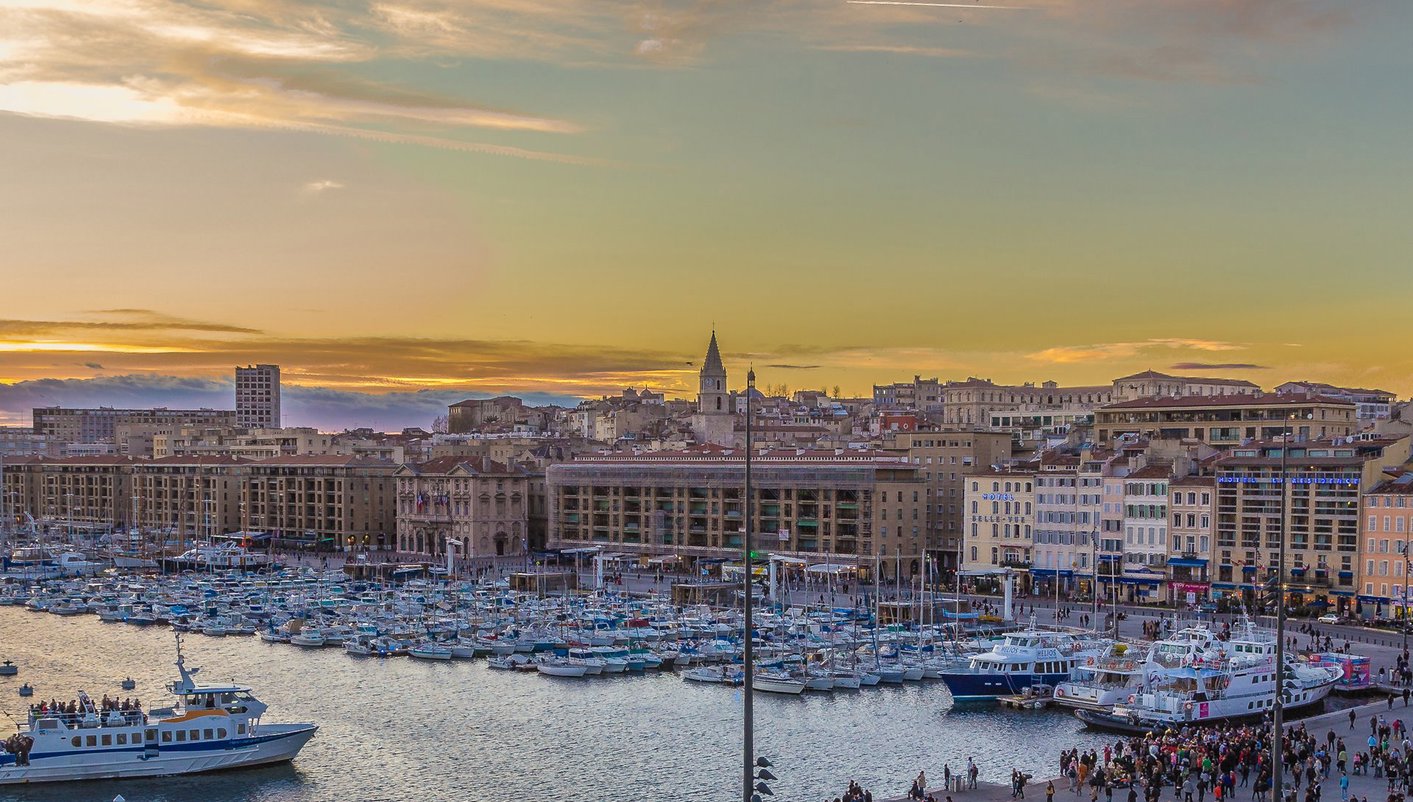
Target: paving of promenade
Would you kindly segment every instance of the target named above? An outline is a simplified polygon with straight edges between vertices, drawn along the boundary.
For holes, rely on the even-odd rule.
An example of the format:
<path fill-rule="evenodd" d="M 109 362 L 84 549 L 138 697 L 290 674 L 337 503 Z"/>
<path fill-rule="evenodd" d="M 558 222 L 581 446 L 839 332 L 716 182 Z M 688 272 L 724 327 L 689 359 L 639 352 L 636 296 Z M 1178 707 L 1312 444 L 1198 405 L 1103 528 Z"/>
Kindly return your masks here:
<path fill-rule="evenodd" d="M 1367 750 L 1367 739 L 1371 731 L 1371 720 L 1382 716 L 1389 725 L 1398 719 L 1413 727 L 1413 707 L 1406 706 L 1401 698 L 1390 697 L 1379 701 L 1296 720 L 1285 725 L 1287 730 L 1300 726 L 1322 741 L 1330 730 L 1345 741 L 1349 753 Z M 981 766 L 981 778 L 1001 778 L 1003 783 L 989 782 L 979 779 L 976 790 L 959 789 L 955 784 L 949 789 L 941 785 L 942 767 L 920 767 L 929 777 L 929 793 L 941 802 L 949 796 L 956 802 L 1004 802 L 1013 798 L 1007 778 L 1012 770 L 1009 766 Z M 1055 776 L 1033 777 L 1024 787 L 1028 799 L 1044 799 L 1046 782 L 1055 782 L 1057 802 L 1088 801 L 1088 794 L 1071 792 L 1068 779 L 1059 776 L 1058 753 L 1055 757 Z M 1377 778 L 1370 774 L 1350 774 L 1349 796 L 1378 801 L 1386 799 L 1389 788 L 1387 778 Z M 1322 799 L 1334 802 L 1340 799 L 1338 771 L 1333 771 L 1322 783 Z M 1234 802 L 1246 802 L 1252 789 L 1248 787 L 1238 789 Z M 898 787 L 906 790 L 913 778 L 899 778 Z M 1165 789 L 1166 797 L 1176 801 L 1178 797 L 1174 789 Z M 907 802 L 906 795 L 894 797 L 886 802 Z M 1113 734 L 1115 743 L 1128 737 Z M 1355 712 L 1355 723 L 1351 726 L 1349 713 Z M 1115 799 L 1127 798 L 1116 792 Z"/>

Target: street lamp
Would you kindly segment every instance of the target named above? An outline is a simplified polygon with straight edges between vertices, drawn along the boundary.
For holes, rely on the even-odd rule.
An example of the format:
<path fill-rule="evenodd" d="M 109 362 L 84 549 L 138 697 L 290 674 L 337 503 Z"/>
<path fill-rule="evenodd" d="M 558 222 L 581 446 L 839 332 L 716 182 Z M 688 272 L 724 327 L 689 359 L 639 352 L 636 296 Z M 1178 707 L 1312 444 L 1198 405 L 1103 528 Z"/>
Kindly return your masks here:
<path fill-rule="evenodd" d="M 1281 802 L 1283 781 L 1282 754 L 1285 683 L 1286 679 L 1285 654 L 1285 561 L 1288 536 L 1290 483 L 1288 473 L 1288 457 L 1294 430 L 1293 423 L 1300 415 L 1292 413 L 1287 416 L 1285 431 L 1282 441 L 1279 482 L 1280 490 L 1280 540 L 1278 545 L 1276 583 L 1277 592 L 1276 631 L 1276 683 L 1273 711 L 1272 762 L 1273 767 L 1272 788 L 1272 799 Z"/>
<path fill-rule="evenodd" d="M 757 760 L 754 754 L 753 731 L 753 672 L 754 668 L 752 596 L 753 585 L 751 532 L 752 520 L 752 450 L 753 446 L 752 399 L 755 383 L 755 375 L 752 367 L 747 374 L 745 417 L 744 519 L 742 528 L 744 641 L 743 646 L 743 763 L 744 771 L 743 802 L 760 799 L 755 783 L 755 770 Z M 761 759 L 762 768 L 768 767 L 769 762 Z M 763 792 L 770 793 L 767 787 Z"/>
<path fill-rule="evenodd" d="M 1405 562 L 1404 580 L 1401 598 L 1402 613 L 1400 623 L 1400 628 L 1402 632 L 1402 645 L 1403 651 L 1406 655 L 1408 648 L 1408 612 L 1409 572 L 1413 567 L 1413 554 L 1410 554 L 1409 545 L 1406 541 L 1400 546 L 1399 552 L 1403 555 Z"/>

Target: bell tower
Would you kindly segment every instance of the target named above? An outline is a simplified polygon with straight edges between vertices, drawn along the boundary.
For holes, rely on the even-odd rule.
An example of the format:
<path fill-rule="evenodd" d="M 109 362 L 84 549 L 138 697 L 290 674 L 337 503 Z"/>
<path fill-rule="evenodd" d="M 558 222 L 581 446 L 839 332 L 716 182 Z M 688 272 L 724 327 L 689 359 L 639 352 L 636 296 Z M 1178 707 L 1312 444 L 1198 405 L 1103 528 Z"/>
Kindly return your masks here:
<path fill-rule="evenodd" d="M 713 329 L 707 352 L 699 376 L 698 413 L 705 415 L 731 415 L 730 398 L 726 388 L 727 375 L 720 356 L 715 332 Z"/>

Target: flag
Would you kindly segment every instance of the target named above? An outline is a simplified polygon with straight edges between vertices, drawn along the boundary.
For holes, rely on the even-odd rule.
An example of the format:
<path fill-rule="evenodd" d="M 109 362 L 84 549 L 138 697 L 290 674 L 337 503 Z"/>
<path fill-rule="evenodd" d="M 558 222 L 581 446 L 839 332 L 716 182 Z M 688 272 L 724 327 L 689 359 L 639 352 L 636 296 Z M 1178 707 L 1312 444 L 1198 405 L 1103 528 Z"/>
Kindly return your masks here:
<path fill-rule="evenodd" d="M 415 500 L 416 506 L 419 512 L 420 512 L 428 500 L 425 493 L 419 491 L 416 495 Z"/>

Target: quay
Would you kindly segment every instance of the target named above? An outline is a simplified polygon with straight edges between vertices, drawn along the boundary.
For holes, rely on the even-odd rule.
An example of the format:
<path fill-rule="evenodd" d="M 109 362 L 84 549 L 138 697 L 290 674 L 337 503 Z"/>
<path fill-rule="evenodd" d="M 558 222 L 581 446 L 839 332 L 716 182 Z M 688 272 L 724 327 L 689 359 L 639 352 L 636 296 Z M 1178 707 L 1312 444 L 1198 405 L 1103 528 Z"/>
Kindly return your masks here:
<path fill-rule="evenodd" d="M 1332 731 L 1336 737 L 1352 739 L 1349 748 L 1350 753 L 1365 751 L 1372 720 L 1382 717 L 1387 725 L 1399 720 L 1413 727 L 1413 708 L 1403 701 L 1402 688 L 1390 688 L 1395 693 L 1379 701 L 1319 714 L 1287 722 L 1283 729 L 1287 732 L 1300 728 L 1322 740 Z M 951 788 L 939 784 L 929 787 L 924 796 L 943 802 L 949 797 L 955 802 L 1003 802 L 1014 799 L 1010 785 L 978 780 L 976 789 L 966 789 L 964 776 L 953 774 Z M 1057 775 L 1030 778 L 1025 785 L 1025 798 L 1044 801 L 1046 783 L 1054 781 L 1056 802 L 1089 801 L 1087 792 L 1071 790 L 1069 778 Z M 1388 781 L 1386 777 L 1377 777 L 1371 772 L 1349 775 L 1349 798 L 1381 800 L 1388 796 Z M 1338 772 L 1332 769 L 1330 776 L 1318 783 L 1333 801 L 1340 797 Z M 1010 766 L 987 766 L 980 769 L 982 774 L 1009 774 Z M 941 768 L 923 767 L 930 781 L 941 778 Z M 883 802 L 912 802 L 906 795 L 884 798 Z M 1169 787 L 1164 788 L 1175 800 L 1180 798 L 1180 790 Z M 1238 789 L 1238 797 L 1251 794 L 1248 786 Z M 1130 740 L 1125 736 L 1113 735 L 1114 743 Z M 1355 716 L 1352 726 L 1350 719 L 1351 711 Z M 1114 799 L 1122 798 L 1116 789 Z M 1058 755 L 1054 769 L 1058 770 Z M 965 768 L 965 756 L 960 764 Z"/>

